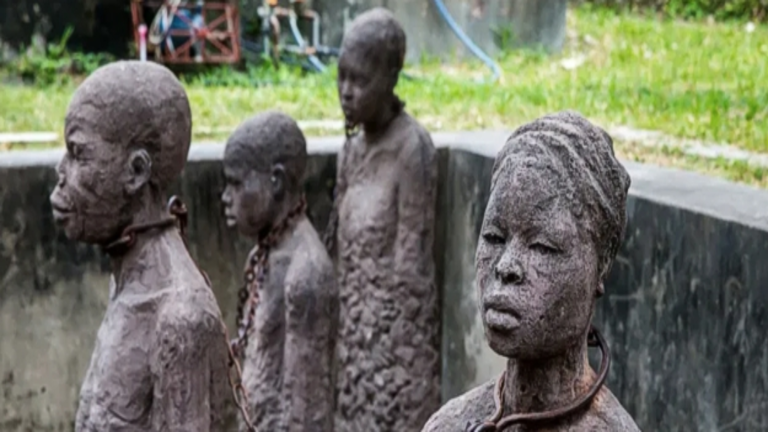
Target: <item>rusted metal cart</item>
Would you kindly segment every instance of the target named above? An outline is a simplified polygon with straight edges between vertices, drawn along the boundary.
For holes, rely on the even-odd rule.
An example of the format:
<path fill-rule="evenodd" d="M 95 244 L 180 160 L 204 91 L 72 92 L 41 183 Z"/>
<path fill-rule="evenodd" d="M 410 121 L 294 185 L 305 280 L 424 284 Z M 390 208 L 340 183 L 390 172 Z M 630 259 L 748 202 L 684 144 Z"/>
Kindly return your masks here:
<path fill-rule="evenodd" d="M 131 7 L 135 41 L 138 52 L 145 46 L 148 51 L 154 52 L 155 60 L 162 63 L 177 64 L 203 63 L 208 64 L 234 64 L 240 61 L 241 53 L 238 9 L 235 1 L 219 1 L 149 0 L 131 0 Z M 148 26 L 149 31 L 147 41 L 142 41 L 143 36 L 141 31 L 142 25 Z M 145 15 L 153 18 L 151 23 L 145 22 Z"/>

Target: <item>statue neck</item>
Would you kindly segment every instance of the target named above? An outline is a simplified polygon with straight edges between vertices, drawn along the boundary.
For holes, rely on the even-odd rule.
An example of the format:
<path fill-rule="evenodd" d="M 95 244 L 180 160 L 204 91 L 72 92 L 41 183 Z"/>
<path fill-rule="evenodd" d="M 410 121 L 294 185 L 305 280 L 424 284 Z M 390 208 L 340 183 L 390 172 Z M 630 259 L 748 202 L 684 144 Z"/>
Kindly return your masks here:
<path fill-rule="evenodd" d="M 115 295 L 119 295 L 125 285 L 130 285 L 131 281 L 140 276 L 142 281 L 162 278 L 171 269 L 166 265 L 157 265 L 159 261 L 167 261 L 173 256 L 182 253 L 186 253 L 186 247 L 176 225 L 172 225 L 136 233 L 135 243 L 123 253 L 115 254 L 110 254 L 111 267 L 116 287 Z M 169 218 L 170 214 L 161 200 L 157 199 L 143 201 L 137 210 L 130 225 L 136 226 L 155 223 Z"/>
<path fill-rule="evenodd" d="M 296 225 L 305 217 L 306 205 L 306 200 L 303 192 L 290 194 L 278 208 L 275 215 L 272 220 L 258 235 L 255 240 L 260 244 L 265 242 L 269 243 L 274 241 L 278 241 L 288 232 L 294 229 Z M 269 239 L 275 236 L 279 237 Z"/>
<path fill-rule="evenodd" d="M 583 342 L 567 350 L 560 355 L 544 359 L 527 360 L 515 359 L 509 359 L 505 373 L 505 378 L 503 400 L 504 415 L 523 413 L 537 413 L 560 408 L 574 401 L 587 392 L 597 377 L 588 364 L 586 334 Z"/>
<path fill-rule="evenodd" d="M 391 98 L 381 104 L 381 110 L 374 120 L 367 122 L 363 124 L 363 131 L 367 137 L 377 137 L 386 131 L 392 122 L 401 112 L 395 109 L 395 97 L 393 93 Z"/>

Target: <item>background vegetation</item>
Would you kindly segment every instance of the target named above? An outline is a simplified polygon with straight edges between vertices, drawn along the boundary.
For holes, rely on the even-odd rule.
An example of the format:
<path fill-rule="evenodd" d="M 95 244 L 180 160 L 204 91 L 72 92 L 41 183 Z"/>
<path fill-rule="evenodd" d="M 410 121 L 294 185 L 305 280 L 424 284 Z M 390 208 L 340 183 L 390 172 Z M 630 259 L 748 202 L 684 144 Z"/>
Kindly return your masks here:
<path fill-rule="evenodd" d="M 768 0 L 582 0 L 582 2 L 621 10 L 640 11 L 653 11 L 669 17 L 700 19 L 711 16 L 718 20 L 733 19 L 753 19 L 759 21 L 765 21 L 768 16 Z"/>
<path fill-rule="evenodd" d="M 569 11 L 567 46 L 557 57 L 529 51 L 504 52 L 498 59 L 504 73 L 500 83 L 486 83 L 488 72 L 479 62 L 440 62 L 428 59 L 406 68 L 411 79 L 402 79 L 396 91 L 407 101 L 407 110 L 432 130 L 487 129 L 509 129 L 543 114 L 563 109 L 575 109 L 606 127 L 621 125 L 660 131 L 675 137 L 725 143 L 757 153 L 768 153 L 768 48 L 768 28 L 737 20 L 688 20 L 665 19 L 621 10 L 584 4 Z M 333 67 L 327 75 L 309 74 L 288 66 L 277 70 L 266 64 L 238 71 L 230 68 L 214 68 L 200 73 L 180 75 L 189 95 L 194 114 L 194 141 L 222 140 L 244 117 L 270 107 L 280 109 L 300 120 L 340 120 Z M 6 66 L 0 94 L 0 131 L 62 131 L 63 116 L 72 93 L 83 76 L 110 59 L 106 56 L 70 53 L 63 42 L 49 46 L 46 53 L 31 53 Z M 767 183 L 764 168 L 720 159 L 703 159 L 687 156 L 675 147 L 650 148 L 631 142 L 617 142 L 617 151 L 629 159 L 713 172 L 733 179 L 763 185 Z M 341 130 L 307 129 L 307 135 L 340 134 Z"/>

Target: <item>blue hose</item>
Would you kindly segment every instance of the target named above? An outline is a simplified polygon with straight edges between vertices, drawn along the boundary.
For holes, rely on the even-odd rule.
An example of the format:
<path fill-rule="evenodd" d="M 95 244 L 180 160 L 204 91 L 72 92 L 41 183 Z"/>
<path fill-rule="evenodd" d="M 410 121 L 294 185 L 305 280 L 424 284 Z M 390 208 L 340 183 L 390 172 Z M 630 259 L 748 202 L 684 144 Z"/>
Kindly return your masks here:
<path fill-rule="evenodd" d="M 304 47 L 305 43 L 300 31 L 297 25 L 295 14 L 295 12 L 291 11 L 291 15 L 289 18 L 290 29 L 293 35 L 296 42 L 300 47 Z M 318 72 L 322 73 L 326 71 L 326 67 L 316 56 L 312 55 L 308 55 L 309 62 Z"/>
<path fill-rule="evenodd" d="M 455 34 L 469 50 L 492 70 L 493 74 L 491 82 L 497 81 L 500 77 L 502 72 L 499 66 L 468 37 L 455 21 L 450 14 L 442 0 L 434 0 L 434 3 L 438 10 L 441 16 Z"/>

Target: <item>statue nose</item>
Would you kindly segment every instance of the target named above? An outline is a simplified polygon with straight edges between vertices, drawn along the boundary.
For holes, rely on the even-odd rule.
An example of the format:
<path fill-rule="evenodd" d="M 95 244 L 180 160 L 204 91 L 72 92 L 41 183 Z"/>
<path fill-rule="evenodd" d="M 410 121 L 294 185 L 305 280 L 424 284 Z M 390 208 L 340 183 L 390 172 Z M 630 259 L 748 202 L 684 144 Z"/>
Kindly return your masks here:
<path fill-rule="evenodd" d="M 521 261 L 511 257 L 506 257 L 506 254 L 497 264 L 494 269 L 495 277 L 506 285 L 517 285 L 523 282 L 524 278 L 524 272 Z"/>

